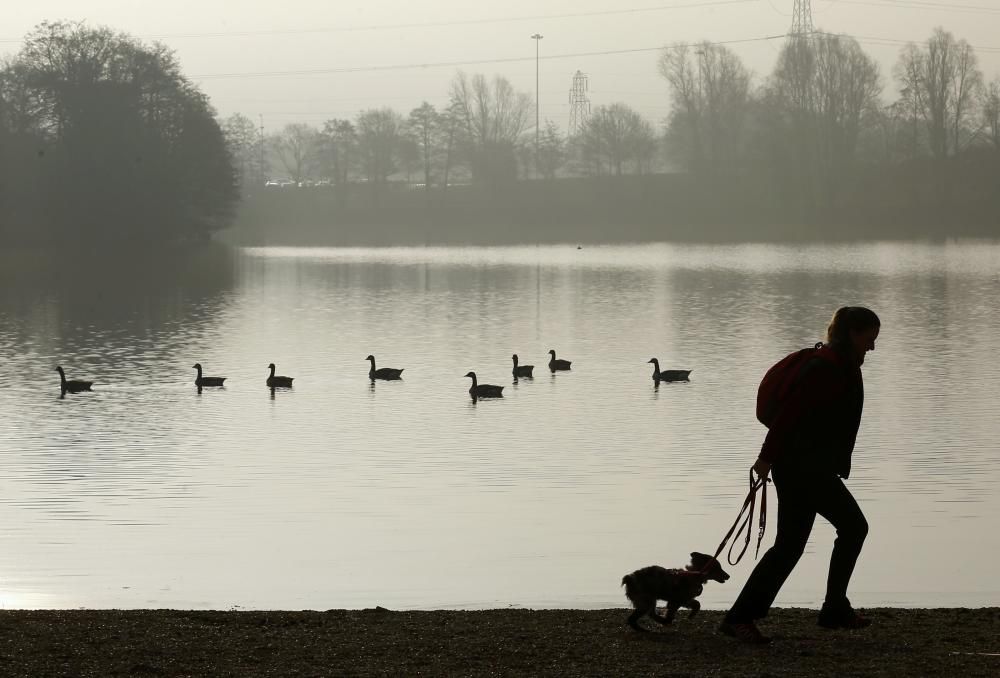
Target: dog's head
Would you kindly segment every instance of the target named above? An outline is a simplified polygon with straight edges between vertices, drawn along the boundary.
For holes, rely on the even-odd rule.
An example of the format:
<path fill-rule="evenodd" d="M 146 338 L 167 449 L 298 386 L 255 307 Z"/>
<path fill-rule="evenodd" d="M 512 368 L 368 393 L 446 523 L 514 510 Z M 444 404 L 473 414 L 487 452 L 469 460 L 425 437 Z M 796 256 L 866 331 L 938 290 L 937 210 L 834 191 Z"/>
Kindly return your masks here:
<path fill-rule="evenodd" d="M 731 576 L 723 570 L 719 561 L 711 556 L 697 552 L 691 552 L 691 564 L 685 567 L 689 571 L 693 571 L 702 572 L 707 579 L 713 580 L 722 583 L 726 582 Z"/>

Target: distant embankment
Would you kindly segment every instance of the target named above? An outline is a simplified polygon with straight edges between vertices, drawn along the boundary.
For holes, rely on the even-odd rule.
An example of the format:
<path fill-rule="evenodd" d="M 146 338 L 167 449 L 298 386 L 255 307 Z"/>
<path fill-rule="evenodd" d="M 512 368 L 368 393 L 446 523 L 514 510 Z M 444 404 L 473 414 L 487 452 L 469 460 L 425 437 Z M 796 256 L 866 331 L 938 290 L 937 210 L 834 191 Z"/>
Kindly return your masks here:
<path fill-rule="evenodd" d="M 799 195 L 781 195 L 749 177 L 709 183 L 684 174 L 524 181 L 495 190 L 479 186 L 454 186 L 429 192 L 403 185 L 387 185 L 377 194 L 364 183 L 346 187 L 276 188 L 264 190 L 243 200 L 234 227 L 223 234 L 224 241 L 246 245 L 336 246 L 433 245 L 450 244 L 497 245 L 514 244 L 679 241 L 738 241 L 892 239 L 960 237 L 1000 237 L 1000 191 L 963 195 L 949 190 L 946 197 L 922 181 L 919 185 L 872 173 L 869 177 L 855 177 L 834 204 L 819 208 Z"/>

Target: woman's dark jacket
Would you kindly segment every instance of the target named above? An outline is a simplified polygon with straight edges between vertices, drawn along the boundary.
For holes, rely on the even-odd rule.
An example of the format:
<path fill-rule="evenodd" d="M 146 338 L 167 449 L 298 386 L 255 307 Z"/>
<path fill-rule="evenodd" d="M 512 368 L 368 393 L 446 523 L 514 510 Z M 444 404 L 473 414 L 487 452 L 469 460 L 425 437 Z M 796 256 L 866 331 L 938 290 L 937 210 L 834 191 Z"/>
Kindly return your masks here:
<path fill-rule="evenodd" d="M 860 423 L 864 397 L 863 382 L 860 367 L 850 351 L 824 345 L 803 367 L 796 379 L 796 383 L 777 411 L 762 447 L 760 458 L 766 462 L 808 471 L 832 472 L 846 479 L 850 474 L 852 454 Z"/>

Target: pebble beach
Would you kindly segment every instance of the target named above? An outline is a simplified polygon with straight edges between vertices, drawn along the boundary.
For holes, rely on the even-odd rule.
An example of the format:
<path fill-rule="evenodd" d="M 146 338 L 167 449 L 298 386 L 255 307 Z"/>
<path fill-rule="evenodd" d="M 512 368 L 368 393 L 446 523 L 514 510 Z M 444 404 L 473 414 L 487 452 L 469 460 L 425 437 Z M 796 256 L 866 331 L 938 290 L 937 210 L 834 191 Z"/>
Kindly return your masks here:
<path fill-rule="evenodd" d="M 816 626 L 816 610 L 776 608 L 759 626 L 775 640 L 768 646 L 745 646 L 715 632 L 723 612 L 703 611 L 692 620 L 682 615 L 674 625 L 640 634 L 625 627 L 626 609 L 576 610 L 395 611 L 379 608 L 364 610 L 293 611 L 63 610 L 0 610 L 0 674 L 6 678 L 56 676 L 644 676 L 808 676 L 812 678 L 855 676 L 1000 676 L 1000 608 L 912 609 L 883 608 L 863 610 L 875 623 L 862 631 L 830 631 Z"/>

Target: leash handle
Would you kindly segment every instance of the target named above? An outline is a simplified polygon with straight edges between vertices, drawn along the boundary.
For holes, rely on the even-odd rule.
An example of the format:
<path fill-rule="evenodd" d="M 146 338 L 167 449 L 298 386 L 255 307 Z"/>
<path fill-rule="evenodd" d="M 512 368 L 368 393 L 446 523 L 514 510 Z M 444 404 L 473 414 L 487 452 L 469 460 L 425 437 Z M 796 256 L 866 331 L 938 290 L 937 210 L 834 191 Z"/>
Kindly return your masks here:
<path fill-rule="evenodd" d="M 760 546 L 764 537 L 766 525 L 767 507 L 767 484 L 769 480 L 767 474 L 762 478 L 760 478 L 761 490 L 761 499 L 758 523 L 758 532 L 757 543 L 755 553 L 755 560 L 759 557 Z"/>
<path fill-rule="evenodd" d="M 732 536 L 733 541 L 727 554 L 727 560 L 731 566 L 736 566 L 741 560 L 747 551 L 751 541 L 753 516 L 756 505 L 756 490 L 761 489 L 761 502 L 758 523 L 758 534 L 755 558 L 759 555 L 759 550 L 764 536 L 766 525 L 766 489 L 768 480 L 767 476 L 759 477 L 755 480 L 753 469 L 749 470 L 749 490 L 746 498 L 734 523 L 725 536 L 713 557 L 717 560 Z M 735 560 L 733 560 L 733 550 L 745 530 L 745 538 L 743 546 Z"/>

